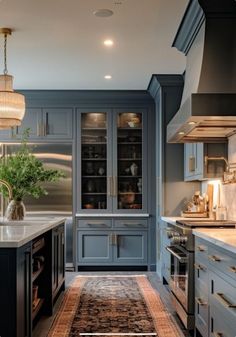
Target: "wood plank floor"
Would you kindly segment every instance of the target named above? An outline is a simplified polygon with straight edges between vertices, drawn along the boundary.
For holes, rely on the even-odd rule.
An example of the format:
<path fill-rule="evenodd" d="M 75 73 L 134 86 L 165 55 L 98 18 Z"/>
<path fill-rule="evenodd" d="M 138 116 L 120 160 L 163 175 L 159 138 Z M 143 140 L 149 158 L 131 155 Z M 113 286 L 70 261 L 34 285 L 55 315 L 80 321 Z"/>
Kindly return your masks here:
<path fill-rule="evenodd" d="M 100 275 L 121 274 L 125 275 L 126 274 L 145 274 L 148 278 L 153 287 L 158 291 L 161 296 L 162 300 L 165 305 L 167 309 L 178 323 L 181 329 L 186 337 L 190 337 L 190 334 L 185 330 L 180 321 L 174 312 L 172 307 L 170 298 L 170 294 L 167 287 L 163 285 L 161 281 L 158 277 L 156 273 L 152 272 L 78 272 L 66 272 L 66 288 L 68 288 L 70 284 L 74 279 L 78 275 L 94 275 L 98 274 Z M 38 323 L 33 332 L 33 337 L 46 337 L 51 325 L 54 320 L 63 298 L 63 292 L 59 297 L 55 306 L 54 315 L 50 317 L 43 317 Z"/>

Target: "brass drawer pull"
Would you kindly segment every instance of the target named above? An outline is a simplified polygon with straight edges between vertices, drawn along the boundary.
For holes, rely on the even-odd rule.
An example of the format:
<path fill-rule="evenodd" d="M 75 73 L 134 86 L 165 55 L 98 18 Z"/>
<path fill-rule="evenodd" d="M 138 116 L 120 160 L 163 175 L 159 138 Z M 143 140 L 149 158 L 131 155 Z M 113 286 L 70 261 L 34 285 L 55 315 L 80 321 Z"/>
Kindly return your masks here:
<path fill-rule="evenodd" d="M 203 271 L 206 269 L 204 267 L 199 264 L 196 264 L 195 262 L 194 266 L 197 270 L 201 270 Z"/>
<path fill-rule="evenodd" d="M 197 250 L 200 252 L 204 252 L 206 250 L 200 246 L 197 246 Z"/>
<path fill-rule="evenodd" d="M 231 272 L 236 273 L 236 267 L 234 266 L 230 266 L 229 269 Z"/>
<path fill-rule="evenodd" d="M 229 302 L 224 296 L 224 294 L 220 293 L 216 293 L 216 295 L 215 295 L 224 306 L 228 308 L 236 308 L 236 303 L 235 305 Z"/>
<path fill-rule="evenodd" d="M 209 304 L 206 302 L 202 302 L 204 301 L 200 298 L 198 298 L 196 297 L 195 299 L 197 303 L 201 306 L 206 306 Z"/>
<path fill-rule="evenodd" d="M 220 262 L 222 260 L 220 258 L 214 255 L 209 256 L 207 257 L 212 261 L 216 262 Z"/>

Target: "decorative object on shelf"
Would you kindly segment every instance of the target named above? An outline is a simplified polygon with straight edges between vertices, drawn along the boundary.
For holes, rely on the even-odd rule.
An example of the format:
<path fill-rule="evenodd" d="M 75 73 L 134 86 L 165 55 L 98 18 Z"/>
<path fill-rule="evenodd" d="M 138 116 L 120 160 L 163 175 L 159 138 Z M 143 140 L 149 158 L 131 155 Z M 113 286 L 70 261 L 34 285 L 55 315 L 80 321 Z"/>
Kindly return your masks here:
<path fill-rule="evenodd" d="M 93 163 L 91 162 L 87 162 L 86 165 L 86 170 L 85 168 L 86 174 L 91 175 L 95 174 L 94 173 Z"/>
<path fill-rule="evenodd" d="M 138 178 L 137 186 L 139 194 L 140 193 L 142 193 L 142 178 Z"/>
<path fill-rule="evenodd" d="M 90 158 L 94 158 L 94 147 L 93 146 L 89 146 L 88 149 L 88 157 Z"/>
<path fill-rule="evenodd" d="M 94 205 L 90 203 L 86 204 L 84 204 L 84 208 L 87 209 L 94 209 Z"/>
<path fill-rule="evenodd" d="M 236 183 L 236 163 L 228 163 L 228 169 L 224 173 L 223 180 L 223 184 L 229 184 Z"/>
<path fill-rule="evenodd" d="M 185 203 L 186 208 L 182 213 L 181 211 L 181 216 L 186 217 L 208 217 L 209 198 L 208 195 L 204 194 L 201 197 L 200 192 L 201 191 L 196 191 L 192 198 L 193 199 Z"/>
<path fill-rule="evenodd" d="M 95 192 L 95 185 L 93 181 L 92 180 L 88 180 L 87 185 L 87 191 L 91 193 L 94 192 Z"/>
<path fill-rule="evenodd" d="M 132 175 L 132 176 L 136 176 L 138 173 L 138 167 L 136 163 L 132 163 L 130 167 L 130 171 Z"/>
<path fill-rule="evenodd" d="M 103 167 L 99 167 L 98 171 L 98 175 L 103 176 L 105 172 L 105 169 Z"/>
<path fill-rule="evenodd" d="M 135 199 L 135 193 L 131 192 L 126 193 L 128 194 L 124 194 L 120 196 L 120 200 L 123 205 L 128 204 L 133 204 Z"/>
<path fill-rule="evenodd" d="M 13 76 L 8 74 L 7 63 L 7 39 L 8 35 L 11 35 L 12 31 L 10 28 L 0 28 L 0 34 L 4 34 L 4 68 L 3 73 L 0 77 L 0 129 L 9 129 L 12 127 L 21 125 L 21 122 L 24 116 L 25 112 L 25 99 L 23 95 L 13 91 Z"/>
<path fill-rule="evenodd" d="M 28 195 L 38 199 L 41 195 L 45 195 L 48 193 L 40 183 L 47 182 L 56 182 L 65 175 L 61 171 L 49 169 L 45 169 L 42 162 L 38 159 L 30 152 L 30 148 L 27 143 L 29 135 L 29 129 L 26 129 L 23 134 L 21 145 L 18 151 L 0 160 L 0 178 L 8 183 L 12 188 L 12 200 L 7 207 L 6 216 L 8 220 L 23 220 L 25 212 L 23 204 L 23 198 Z M 4 197 L 9 197 L 9 192 L 6 186 L 1 186 L 0 191 L 3 193 Z"/>

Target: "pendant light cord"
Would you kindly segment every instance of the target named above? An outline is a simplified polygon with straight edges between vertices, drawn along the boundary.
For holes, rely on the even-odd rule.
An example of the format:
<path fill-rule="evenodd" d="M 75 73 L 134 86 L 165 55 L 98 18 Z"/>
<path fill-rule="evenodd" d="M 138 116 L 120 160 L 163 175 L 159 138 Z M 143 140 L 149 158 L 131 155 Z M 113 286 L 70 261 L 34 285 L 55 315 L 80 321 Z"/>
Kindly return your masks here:
<path fill-rule="evenodd" d="M 7 63 L 7 34 L 4 34 L 4 75 L 7 75 L 8 74 Z"/>

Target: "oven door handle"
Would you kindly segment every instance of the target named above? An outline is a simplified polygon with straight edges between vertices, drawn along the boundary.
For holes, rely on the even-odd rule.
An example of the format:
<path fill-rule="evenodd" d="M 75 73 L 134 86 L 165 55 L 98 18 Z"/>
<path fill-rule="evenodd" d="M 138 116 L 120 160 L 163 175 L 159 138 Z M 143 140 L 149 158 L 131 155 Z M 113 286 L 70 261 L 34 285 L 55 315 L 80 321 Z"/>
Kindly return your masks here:
<path fill-rule="evenodd" d="M 166 250 L 179 260 L 180 263 L 184 263 L 187 262 L 188 258 L 187 257 L 183 257 L 178 254 L 173 250 L 171 246 L 167 246 L 166 249 Z"/>

